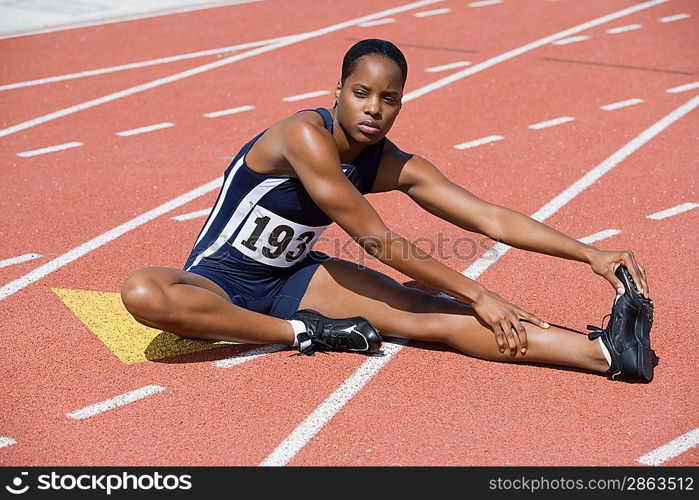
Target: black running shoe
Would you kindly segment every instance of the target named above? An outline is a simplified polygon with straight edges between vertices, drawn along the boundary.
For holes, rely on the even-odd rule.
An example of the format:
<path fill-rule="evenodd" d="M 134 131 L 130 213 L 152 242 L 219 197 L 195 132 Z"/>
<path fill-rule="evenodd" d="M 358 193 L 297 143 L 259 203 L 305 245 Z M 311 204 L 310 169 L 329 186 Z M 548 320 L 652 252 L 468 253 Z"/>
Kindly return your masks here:
<path fill-rule="evenodd" d="M 378 331 L 365 318 L 360 316 L 340 319 L 332 319 L 310 309 L 304 309 L 297 312 L 287 318 L 287 320 L 299 320 L 305 324 L 307 332 L 297 334 L 300 352 L 307 355 L 313 355 L 317 350 L 326 351 L 348 351 L 374 353 L 380 349 L 382 340 Z"/>
<path fill-rule="evenodd" d="M 653 379 L 653 368 L 654 354 L 650 345 L 650 332 L 653 320 L 653 301 L 641 296 L 627 269 L 620 265 L 614 273 L 624 285 L 625 293 L 615 298 L 607 327 L 603 328 L 588 325 L 587 328 L 592 331 L 588 336 L 591 341 L 600 337 L 611 355 L 612 361 L 609 370 L 612 379 L 621 378 L 638 381 L 649 382 Z"/>

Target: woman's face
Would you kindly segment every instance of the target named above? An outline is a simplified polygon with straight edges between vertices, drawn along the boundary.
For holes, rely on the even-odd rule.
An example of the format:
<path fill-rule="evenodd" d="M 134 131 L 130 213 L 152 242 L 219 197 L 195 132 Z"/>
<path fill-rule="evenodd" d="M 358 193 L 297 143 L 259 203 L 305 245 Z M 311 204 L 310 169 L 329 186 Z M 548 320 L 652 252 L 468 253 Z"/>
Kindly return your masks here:
<path fill-rule="evenodd" d="M 355 70 L 346 79 L 344 84 L 338 83 L 336 90 L 337 107 L 336 112 L 336 119 L 350 141 L 367 144 L 375 144 L 388 133 L 401 108 L 401 102 L 403 87 L 403 76 L 397 64 L 390 59 L 377 55 L 369 55 L 358 58 Z"/>

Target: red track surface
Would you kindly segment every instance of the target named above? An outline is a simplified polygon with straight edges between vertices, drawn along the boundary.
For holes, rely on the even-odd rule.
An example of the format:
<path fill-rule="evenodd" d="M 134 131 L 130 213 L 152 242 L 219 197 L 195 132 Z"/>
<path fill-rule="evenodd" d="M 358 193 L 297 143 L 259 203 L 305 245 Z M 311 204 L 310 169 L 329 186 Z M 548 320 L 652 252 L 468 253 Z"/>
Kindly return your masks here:
<path fill-rule="evenodd" d="M 695 111 L 676 122 L 548 219 L 547 223 L 576 238 L 612 228 L 623 232 L 596 244 L 605 249 L 632 249 L 646 268 L 656 309 L 653 342 L 660 361 L 651 385 L 613 383 L 591 373 L 530 365 L 499 364 L 470 358 L 437 345 L 408 343 L 288 464 L 299 465 L 634 465 L 640 456 L 699 426 L 693 311 L 698 293 L 696 210 L 663 220 L 646 219 L 646 215 L 697 199 L 697 115 Z M 221 175 L 228 160 L 251 135 L 298 109 L 333 104 L 328 96 L 287 104 L 281 97 L 334 87 L 342 54 L 356 39 L 380 36 L 402 46 L 410 64 L 408 92 L 448 73 L 426 73 L 426 68 L 461 60 L 480 62 L 543 37 L 639 3 L 628 0 L 559 1 L 523 0 L 471 10 L 465 2 L 447 1 L 418 10 L 449 7 L 452 13 L 419 19 L 407 12 L 392 16 L 398 22 L 369 28 L 347 28 L 45 123 L 0 139 L 2 232 L 0 260 L 32 252 L 43 258 L 0 269 L 0 287 L 92 238 Z M 154 362 L 125 365 L 58 298 L 51 288 L 117 292 L 131 271 L 149 265 L 181 267 L 204 220 L 177 221 L 170 217 L 211 207 L 215 190 L 120 237 L 0 301 L 4 327 L 0 342 L 4 385 L 0 434 L 18 442 L 0 450 L 0 465 L 254 465 L 260 463 L 367 359 L 357 354 L 289 358 L 290 350 L 274 353 L 226 370 L 211 364 L 250 347 L 232 346 Z M 390 137 L 402 147 L 430 158 L 451 178 L 485 199 L 531 214 L 648 127 L 696 95 L 697 90 L 673 94 L 664 90 L 697 80 L 698 5 L 690 0 L 674 0 L 585 31 L 590 40 L 568 45 L 546 45 L 407 103 Z M 332 2 L 322 9 L 309 0 L 292 2 L 268 1 L 0 41 L 4 84 L 305 32 L 400 5 L 396 0 Z M 479 278 L 484 285 L 551 322 L 578 329 L 600 321 L 610 307 L 614 290 L 583 265 L 521 251 L 511 251 Z M 215 60 L 210 57 L 2 92 L 2 128 Z M 394 193 L 369 197 L 389 226 L 408 238 L 466 235 Z M 153 383 L 168 388 L 160 393 L 82 421 L 67 418 L 64 414 Z M 83 142 L 83 147 L 24 159 L 16 153 L 73 141 Z M 167 121 L 177 126 L 133 137 L 117 137 L 115 132 Z M 504 141 L 461 151 L 453 145 L 497 133 Z M 256 110 L 211 120 L 203 113 L 249 104 Z M 698 447 L 666 461 L 665 465 L 697 465 Z M 560 116 L 573 116 L 575 122 L 533 131 L 529 125 Z M 644 103 L 611 112 L 599 106 L 636 97 Z M 481 254 L 443 261 L 461 272 Z M 639 23 L 644 28 L 612 36 L 605 29 Z M 693 18 L 662 24 L 656 19 L 683 11 Z M 407 278 L 375 262 L 371 265 L 403 282 Z M 341 230 L 332 226 L 326 235 L 346 240 Z"/>

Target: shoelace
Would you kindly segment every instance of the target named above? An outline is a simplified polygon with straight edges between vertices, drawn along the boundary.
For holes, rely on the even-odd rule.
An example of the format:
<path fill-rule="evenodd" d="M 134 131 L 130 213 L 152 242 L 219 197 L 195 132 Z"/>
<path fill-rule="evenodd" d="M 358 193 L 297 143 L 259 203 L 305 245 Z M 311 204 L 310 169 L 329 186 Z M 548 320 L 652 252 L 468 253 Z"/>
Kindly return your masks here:
<path fill-rule="evenodd" d="M 611 313 L 602 318 L 602 326 L 600 327 L 588 324 L 587 329 L 591 331 L 588 335 L 589 340 L 594 340 L 601 336 L 605 332 L 606 328 L 604 325 L 605 320 L 611 317 Z"/>
<path fill-rule="evenodd" d="M 352 347 L 352 342 L 349 334 L 345 333 L 330 332 L 323 335 L 323 339 L 316 337 L 310 337 L 311 344 L 307 347 L 294 355 L 304 354 L 308 355 L 312 355 L 317 351 L 330 350 L 338 348 L 348 348 Z"/>

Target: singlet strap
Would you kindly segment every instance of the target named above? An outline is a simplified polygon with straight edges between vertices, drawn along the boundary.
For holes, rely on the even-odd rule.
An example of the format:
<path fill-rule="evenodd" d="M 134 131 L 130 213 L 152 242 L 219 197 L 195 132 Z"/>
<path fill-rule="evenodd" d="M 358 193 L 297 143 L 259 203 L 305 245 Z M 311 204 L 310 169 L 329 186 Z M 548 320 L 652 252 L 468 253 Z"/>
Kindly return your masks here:
<path fill-rule="evenodd" d="M 324 123 L 326 129 L 331 133 L 333 132 L 333 119 L 331 115 L 326 108 L 317 108 L 312 110 L 321 115 L 323 119 Z"/>

